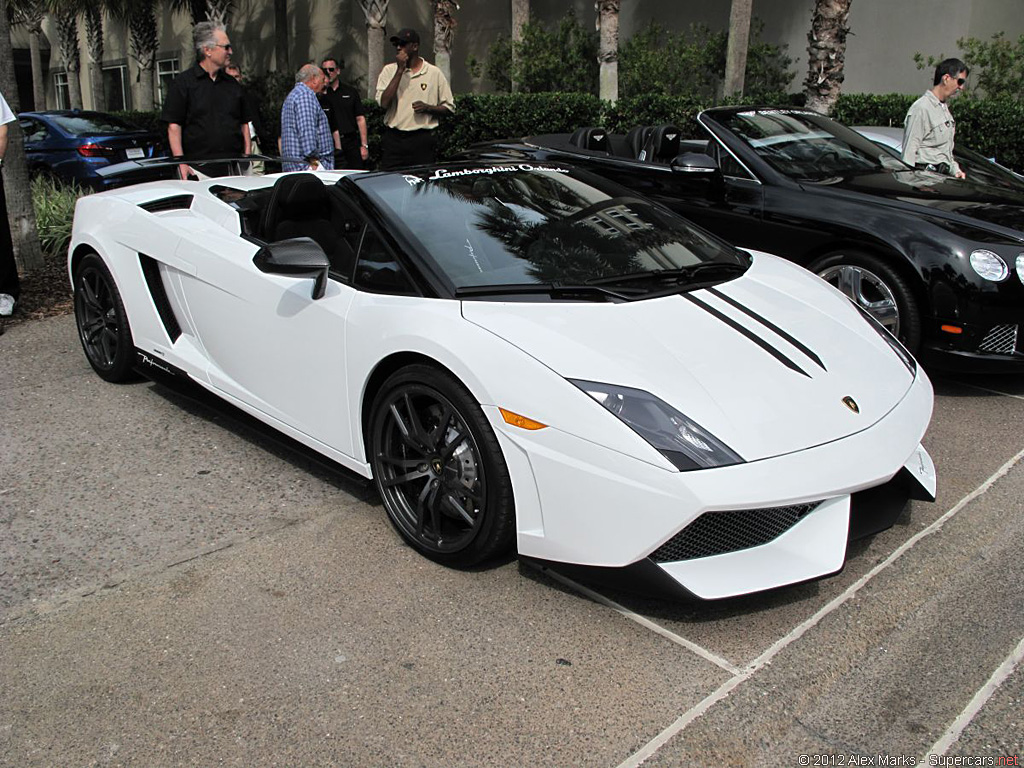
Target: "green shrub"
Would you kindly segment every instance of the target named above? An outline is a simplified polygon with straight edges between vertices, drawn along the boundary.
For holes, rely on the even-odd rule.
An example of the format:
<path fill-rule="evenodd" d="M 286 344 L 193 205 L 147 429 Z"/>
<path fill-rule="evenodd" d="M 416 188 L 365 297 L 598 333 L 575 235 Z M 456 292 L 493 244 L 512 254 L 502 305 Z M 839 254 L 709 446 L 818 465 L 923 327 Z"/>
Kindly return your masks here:
<path fill-rule="evenodd" d="M 31 193 L 40 244 L 44 253 L 55 257 L 66 251 L 71 238 L 73 216 L 76 201 L 85 192 L 77 186 L 64 183 L 50 176 L 42 175 L 31 180 Z"/>
<path fill-rule="evenodd" d="M 956 46 L 963 51 L 960 57 L 971 70 L 971 78 L 965 92 L 968 96 L 981 91 L 987 98 L 1000 99 L 1024 99 L 1024 34 L 1016 42 L 1006 39 L 1004 32 L 998 32 L 987 42 L 974 37 L 957 39 Z M 919 69 L 933 69 L 946 55 L 924 57 L 921 53 L 915 53 L 913 57 Z"/>
<path fill-rule="evenodd" d="M 535 20 L 526 23 L 523 28 L 521 41 L 515 43 L 503 35 L 489 48 L 484 69 L 485 74 L 499 92 L 511 92 L 512 79 L 516 80 L 520 93 L 559 92 L 597 93 L 599 70 L 597 58 L 599 44 L 597 33 L 583 27 L 571 7 L 565 16 L 551 31 Z"/>

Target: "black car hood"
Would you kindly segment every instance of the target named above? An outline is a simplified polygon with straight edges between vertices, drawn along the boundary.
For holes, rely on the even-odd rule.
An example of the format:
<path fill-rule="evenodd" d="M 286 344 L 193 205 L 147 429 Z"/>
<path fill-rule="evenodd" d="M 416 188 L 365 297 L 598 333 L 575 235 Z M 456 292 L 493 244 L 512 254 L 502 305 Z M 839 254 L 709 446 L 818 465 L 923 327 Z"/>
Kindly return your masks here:
<path fill-rule="evenodd" d="M 1018 239 L 1024 238 L 1024 195 L 1009 189 L 977 184 L 961 180 L 945 179 L 937 174 L 915 171 L 891 171 L 844 177 L 835 177 L 819 181 L 800 181 L 801 188 L 819 194 L 834 194 L 844 197 L 853 197 L 863 200 L 865 196 L 875 201 L 910 210 L 922 205 L 938 215 L 963 216 L 1000 227 L 1014 230 Z"/>

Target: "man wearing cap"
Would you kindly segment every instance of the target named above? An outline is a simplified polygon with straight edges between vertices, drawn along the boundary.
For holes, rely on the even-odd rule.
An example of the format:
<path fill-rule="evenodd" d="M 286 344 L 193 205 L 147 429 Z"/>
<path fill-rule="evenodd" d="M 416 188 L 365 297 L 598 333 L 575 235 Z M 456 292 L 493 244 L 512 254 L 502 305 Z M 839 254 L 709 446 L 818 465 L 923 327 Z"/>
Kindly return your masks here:
<path fill-rule="evenodd" d="M 396 49 L 396 60 L 382 69 L 377 84 L 376 99 L 385 110 L 381 168 L 385 170 L 435 162 L 435 129 L 439 126 L 439 117 L 454 112 L 454 100 L 448 81 L 440 70 L 420 57 L 418 53 L 420 38 L 415 30 L 404 28 L 389 39 Z"/>

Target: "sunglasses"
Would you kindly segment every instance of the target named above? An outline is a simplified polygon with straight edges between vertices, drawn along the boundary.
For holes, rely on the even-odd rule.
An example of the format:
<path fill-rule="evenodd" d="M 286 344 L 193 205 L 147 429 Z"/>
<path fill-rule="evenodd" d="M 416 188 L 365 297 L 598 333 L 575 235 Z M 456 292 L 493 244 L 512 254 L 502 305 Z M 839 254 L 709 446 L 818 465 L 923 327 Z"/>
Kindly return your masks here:
<path fill-rule="evenodd" d="M 397 48 L 401 48 L 409 44 L 409 42 L 397 41 L 392 44 Z"/>
<path fill-rule="evenodd" d="M 210 47 L 219 47 L 223 48 L 227 51 L 232 51 L 233 49 L 232 45 L 230 44 L 214 44 Z"/>
<path fill-rule="evenodd" d="M 962 86 L 965 84 L 966 80 L 965 78 L 957 78 L 957 82 L 958 86 Z"/>
<path fill-rule="evenodd" d="M 339 70 L 335 67 L 323 67 L 324 72 L 330 73 L 331 72 L 337 71 Z"/>

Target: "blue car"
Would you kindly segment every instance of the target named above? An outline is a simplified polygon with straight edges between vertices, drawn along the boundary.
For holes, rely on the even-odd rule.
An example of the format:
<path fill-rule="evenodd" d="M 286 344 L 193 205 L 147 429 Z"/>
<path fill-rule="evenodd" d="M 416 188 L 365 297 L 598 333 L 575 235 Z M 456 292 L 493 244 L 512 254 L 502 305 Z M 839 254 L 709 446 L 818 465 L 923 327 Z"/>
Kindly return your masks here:
<path fill-rule="evenodd" d="M 115 116 L 99 112 L 74 110 L 22 112 L 18 117 L 24 136 L 24 144 L 30 173 L 47 175 L 97 191 L 139 182 L 169 177 L 174 172 L 165 168 L 146 169 L 130 175 L 105 178 L 97 175 L 100 168 L 128 160 L 157 157 L 167 154 L 161 135 L 131 124 Z"/>

